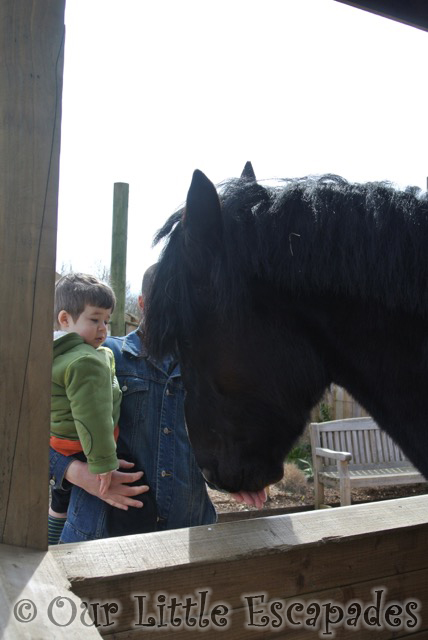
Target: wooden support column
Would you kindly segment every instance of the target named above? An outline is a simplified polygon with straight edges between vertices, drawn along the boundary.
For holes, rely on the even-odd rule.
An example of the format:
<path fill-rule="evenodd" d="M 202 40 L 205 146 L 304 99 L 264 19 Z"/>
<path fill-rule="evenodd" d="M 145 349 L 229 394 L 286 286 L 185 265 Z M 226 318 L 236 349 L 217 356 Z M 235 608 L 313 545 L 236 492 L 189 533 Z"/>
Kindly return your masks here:
<path fill-rule="evenodd" d="M 0 169 L 0 284 L 2 307 L 0 319 L 0 542 L 38 549 L 47 549 L 48 459 L 54 272 L 55 267 L 59 166 L 65 0 L 3 0 L 0 4 Z"/>
<path fill-rule="evenodd" d="M 127 234 L 128 216 L 128 207 L 129 185 L 126 183 L 114 183 L 112 238 L 111 269 L 111 284 L 116 296 L 116 308 L 113 315 L 111 323 L 111 335 L 125 335 L 125 309 L 126 287 Z"/>

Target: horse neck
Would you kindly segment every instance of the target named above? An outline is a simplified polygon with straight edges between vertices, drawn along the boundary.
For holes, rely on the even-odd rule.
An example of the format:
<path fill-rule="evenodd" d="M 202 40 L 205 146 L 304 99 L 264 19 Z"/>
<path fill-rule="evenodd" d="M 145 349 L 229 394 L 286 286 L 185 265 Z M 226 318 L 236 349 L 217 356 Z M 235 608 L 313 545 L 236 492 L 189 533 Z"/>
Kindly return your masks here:
<path fill-rule="evenodd" d="M 409 313 L 390 309 L 376 302 L 365 303 L 357 299 L 339 296 L 315 296 L 310 299 L 300 299 L 294 303 L 294 311 L 302 329 L 327 368 L 330 380 L 345 388 L 400 445 L 414 459 L 424 440 L 427 445 L 428 431 L 426 427 L 426 392 L 428 384 L 428 327 L 425 320 Z M 427 463 L 424 452 L 418 465 L 428 474 Z"/>

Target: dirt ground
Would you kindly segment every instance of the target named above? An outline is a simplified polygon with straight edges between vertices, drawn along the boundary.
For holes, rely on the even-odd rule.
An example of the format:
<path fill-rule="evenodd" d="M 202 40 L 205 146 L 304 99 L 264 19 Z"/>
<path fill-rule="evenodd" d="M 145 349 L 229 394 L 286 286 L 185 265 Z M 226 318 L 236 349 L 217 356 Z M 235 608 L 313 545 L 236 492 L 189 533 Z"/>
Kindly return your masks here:
<path fill-rule="evenodd" d="M 269 496 L 264 508 L 260 511 L 260 515 L 273 509 L 277 509 L 282 512 L 286 510 L 304 510 L 313 508 L 314 502 L 314 496 L 313 483 L 308 482 L 305 489 L 295 492 L 286 491 L 279 485 L 272 485 L 269 490 Z M 352 504 L 357 503 L 399 498 L 420 495 L 428 493 L 428 484 L 412 485 L 374 489 L 365 489 L 353 490 L 351 494 Z M 228 514 L 244 512 L 258 511 L 257 509 L 238 503 L 227 494 L 209 489 L 209 493 L 218 514 Z M 326 504 L 333 506 L 340 506 L 339 495 L 337 491 L 332 489 L 326 489 L 325 493 L 326 499 Z"/>

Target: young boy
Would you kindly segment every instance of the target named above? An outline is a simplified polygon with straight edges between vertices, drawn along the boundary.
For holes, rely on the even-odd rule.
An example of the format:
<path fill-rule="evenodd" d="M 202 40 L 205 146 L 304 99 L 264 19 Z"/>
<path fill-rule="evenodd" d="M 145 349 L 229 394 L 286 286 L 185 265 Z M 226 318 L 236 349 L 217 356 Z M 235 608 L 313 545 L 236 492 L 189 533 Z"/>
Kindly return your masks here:
<path fill-rule="evenodd" d="M 115 305 L 115 295 L 110 287 L 93 276 L 75 273 L 64 276 L 57 283 L 55 289 L 55 325 L 58 330 L 54 334 L 51 410 L 51 431 L 50 444 L 53 449 L 65 455 L 74 455 L 88 462 L 89 471 L 99 476 L 101 494 L 105 493 L 110 485 L 112 471 L 118 468 L 116 449 L 121 393 L 115 373 L 114 357 L 111 350 L 101 346 L 107 337 L 107 326 Z M 49 545 L 58 542 L 66 519 L 70 491 L 52 490 L 52 498 L 49 513 Z"/>

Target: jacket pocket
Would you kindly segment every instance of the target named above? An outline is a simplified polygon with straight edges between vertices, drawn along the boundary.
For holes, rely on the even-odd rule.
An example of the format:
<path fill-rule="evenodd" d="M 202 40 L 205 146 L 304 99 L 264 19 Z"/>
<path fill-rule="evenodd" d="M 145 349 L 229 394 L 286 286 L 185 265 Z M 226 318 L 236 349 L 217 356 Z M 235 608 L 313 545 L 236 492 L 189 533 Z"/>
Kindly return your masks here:
<path fill-rule="evenodd" d="M 121 376 L 120 382 L 120 386 L 124 397 L 133 393 L 148 391 L 149 387 L 149 381 L 135 376 Z"/>
<path fill-rule="evenodd" d="M 122 396 L 120 412 L 119 425 L 120 431 L 126 430 L 128 442 L 133 437 L 132 434 L 139 429 L 146 418 L 148 408 L 149 386 L 149 381 L 135 376 L 124 376 L 120 378 L 120 385 L 122 392 Z"/>

